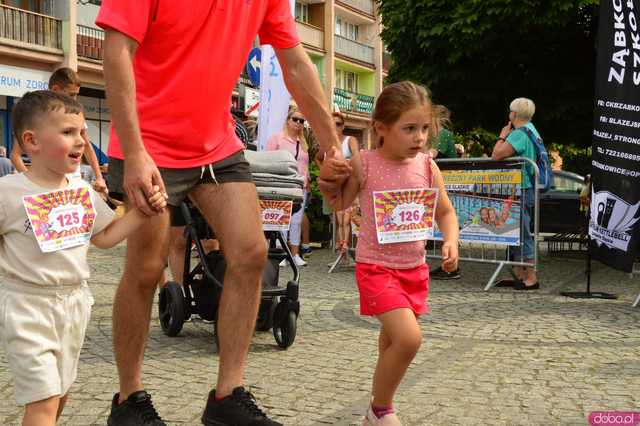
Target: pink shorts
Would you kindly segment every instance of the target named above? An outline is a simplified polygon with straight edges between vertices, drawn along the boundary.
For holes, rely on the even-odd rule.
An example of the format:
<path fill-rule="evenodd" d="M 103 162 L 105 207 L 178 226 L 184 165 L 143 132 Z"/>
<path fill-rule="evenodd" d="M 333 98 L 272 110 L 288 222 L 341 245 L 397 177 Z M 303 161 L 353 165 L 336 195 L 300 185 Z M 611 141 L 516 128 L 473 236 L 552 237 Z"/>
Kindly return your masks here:
<path fill-rule="evenodd" d="M 374 264 L 362 263 L 356 263 L 356 280 L 360 295 L 360 315 L 375 316 L 399 308 L 409 308 L 417 315 L 428 313 L 428 307 L 426 301 L 428 295 L 429 281 L 429 268 L 427 264 L 409 269 L 394 269 Z"/>

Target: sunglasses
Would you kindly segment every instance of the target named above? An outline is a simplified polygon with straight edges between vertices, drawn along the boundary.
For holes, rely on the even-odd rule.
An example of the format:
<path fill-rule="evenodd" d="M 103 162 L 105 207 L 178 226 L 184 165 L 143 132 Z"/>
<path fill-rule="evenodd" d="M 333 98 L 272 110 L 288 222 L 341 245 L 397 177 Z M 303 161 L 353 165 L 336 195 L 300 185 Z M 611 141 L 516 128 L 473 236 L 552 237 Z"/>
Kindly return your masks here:
<path fill-rule="evenodd" d="M 303 125 L 305 123 L 305 119 L 304 118 L 292 117 L 291 116 L 291 120 L 296 123 Z"/>
<path fill-rule="evenodd" d="M 335 122 L 335 126 L 338 127 L 343 127 L 344 125 L 344 123 L 342 122 Z"/>

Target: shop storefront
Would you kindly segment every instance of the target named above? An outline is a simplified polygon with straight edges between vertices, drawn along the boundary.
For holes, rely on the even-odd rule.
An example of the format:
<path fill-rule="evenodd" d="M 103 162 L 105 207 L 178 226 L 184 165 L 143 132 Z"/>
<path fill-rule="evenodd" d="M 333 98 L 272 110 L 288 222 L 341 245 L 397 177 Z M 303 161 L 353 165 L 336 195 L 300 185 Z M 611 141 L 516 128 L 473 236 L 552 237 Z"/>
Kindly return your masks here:
<path fill-rule="evenodd" d="M 10 120 L 12 108 L 15 101 L 29 91 L 47 89 L 50 72 L 42 70 L 31 69 L 0 64 L 0 143 L 10 152 L 13 142 L 11 131 L 11 124 Z"/>

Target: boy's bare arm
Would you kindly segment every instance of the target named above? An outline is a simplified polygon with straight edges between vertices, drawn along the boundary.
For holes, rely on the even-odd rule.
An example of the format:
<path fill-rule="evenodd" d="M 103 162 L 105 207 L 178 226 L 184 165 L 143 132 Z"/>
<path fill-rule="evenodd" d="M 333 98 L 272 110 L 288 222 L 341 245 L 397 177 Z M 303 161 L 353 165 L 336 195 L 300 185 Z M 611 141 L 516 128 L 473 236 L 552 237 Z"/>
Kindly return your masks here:
<path fill-rule="evenodd" d="M 94 235 L 91 239 L 91 243 L 97 247 L 103 249 L 111 248 L 123 240 L 145 222 L 149 218 L 140 210 L 134 207 L 122 217 L 117 219 L 112 222 L 98 234 Z M 167 195 L 159 190 L 157 186 L 153 188 L 153 193 L 148 199 L 149 204 L 158 211 L 162 211 L 166 206 Z"/>
<path fill-rule="evenodd" d="M 143 224 L 147 217 L 146 215 L 136 208 L 133 208 L 123 216 L 113 221 L 99 233 L 92 236 L 91 243 L 97 247 L 103 249 L 107 249 L 112 247 L 122 241 L 130 234 Z"/>

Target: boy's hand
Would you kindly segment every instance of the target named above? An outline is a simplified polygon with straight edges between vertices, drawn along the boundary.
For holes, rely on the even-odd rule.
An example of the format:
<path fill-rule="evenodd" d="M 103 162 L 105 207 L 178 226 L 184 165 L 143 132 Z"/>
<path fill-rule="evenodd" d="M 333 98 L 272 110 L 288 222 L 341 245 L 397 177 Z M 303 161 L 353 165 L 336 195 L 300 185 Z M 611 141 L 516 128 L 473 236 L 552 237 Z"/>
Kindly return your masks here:
<path fill-rule="evenodd" d="M 160 212 L 167 206 L 167 202 L 168 196 L 166 193 L 160 191 L 160 187 L 156 185 L 152 188 L 151 193 L 147 200 L 150 206 L 156 211 Z"/>
<path fill-rule="evenodd" d="M 442 269 L 446 272 L 452 272 L 458 269 L 458 259 L 459 257 L 457 244 L 454 244 L 450 242 L 444 242 L 442 246 Z"/>

